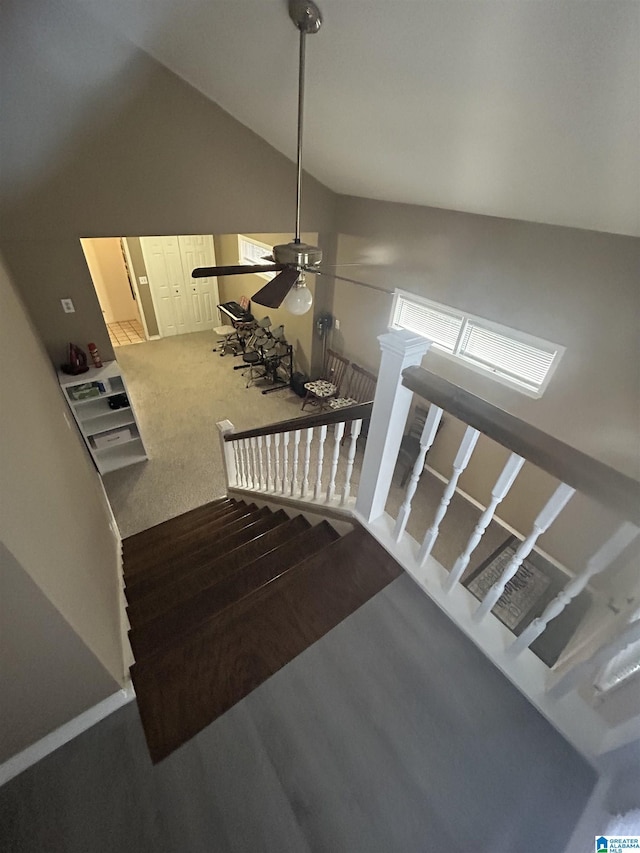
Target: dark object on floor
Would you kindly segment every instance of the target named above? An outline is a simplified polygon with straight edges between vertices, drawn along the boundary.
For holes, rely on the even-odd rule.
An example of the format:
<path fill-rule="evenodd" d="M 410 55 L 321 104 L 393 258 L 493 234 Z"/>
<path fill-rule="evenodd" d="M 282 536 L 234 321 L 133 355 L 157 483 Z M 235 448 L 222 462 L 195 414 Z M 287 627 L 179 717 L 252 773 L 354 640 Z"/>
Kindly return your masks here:
<path fill-rule="evenodd" d="M 293 390 L 299 397 L 304 398 L 306 395 L 306 389 L 304 388 L 304 384 L 309 381 L 309 377 L 305 374 L 300 372 L 293 372 L 291 379 L 291 386 Z"/>
<path fill-rule="evenodd" d="M 492 612 L 518 637 L 535 618 L 541 615 L 546 607 L 571 580 L 567 575 L 535 551 L 532 551 L 507 586 L 505 592 Z M 575 632 L 591 604 L 591 595 L 585 590 L 568 604 L 559 616 L 549 622 L 544 632 L 531 644 L 530 649 L 549 667 L 553 666 Z M 478 591 L 482 574 L 487 574 L 487 584 L 497 579 L 488 575 L 494 565 L 504 570 L 510 558 L 521 543 L 515 536 L 509 536 L 506 541 L 464 579 L 463 583 L 479 600 L 483 597 Z M 525 593 L 528 585 L 535 594 L 535 601 L 529 601 Z"/>
<path fill-rule="evenodd" d="M 351 614 L 403 572 L 390 555 L 361 527 L 341 538 L 326 521 L 312 527 L 302 516 L 289 520 L 283 511 L 276 513 L 234 500 L 220 499 L 127 539 L 122 543 L 131 643 L 137 663 L 130 669 L 152 761 L 160 761 L 208 725 Z"/>

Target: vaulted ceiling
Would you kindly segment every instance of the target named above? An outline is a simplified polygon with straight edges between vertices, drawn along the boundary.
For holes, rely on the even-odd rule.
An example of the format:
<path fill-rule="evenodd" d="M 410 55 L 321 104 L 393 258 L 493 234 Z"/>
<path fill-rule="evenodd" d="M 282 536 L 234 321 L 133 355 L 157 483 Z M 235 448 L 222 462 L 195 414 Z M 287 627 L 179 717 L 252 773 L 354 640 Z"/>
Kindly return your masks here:
<path fill-rule="evenodd" d="M 338 193 L 626 234 L 640 234 L 640 4 L 631 0 L 318 0 L 325 20 L 320 33 L 308 38 L 305 169 Z M 286 0 L 84 0 L 81 4 L 209 97 L 289 157 L 295 158 L 298 34 L 288 17 Z"/>

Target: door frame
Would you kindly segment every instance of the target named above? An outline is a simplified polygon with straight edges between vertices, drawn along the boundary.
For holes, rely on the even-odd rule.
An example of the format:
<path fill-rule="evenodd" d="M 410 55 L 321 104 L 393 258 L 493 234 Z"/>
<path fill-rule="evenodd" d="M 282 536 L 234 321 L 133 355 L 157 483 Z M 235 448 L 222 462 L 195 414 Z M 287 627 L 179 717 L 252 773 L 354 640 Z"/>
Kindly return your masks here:
<path fill-rule="evenodd" d="M 123 247 L 135 297 L 147 341 L 152 340 L 159 339 L 161 335 L 150 335 L 147 324 L 143 305 L 140 297 L 136 272 L 131 257 L 127 237 L 120 237 L 121 243 Z M 149 289 L 153 306 L 157 318 L 157 309 L 153 298 L 153 294 L 151 288 Z"/>

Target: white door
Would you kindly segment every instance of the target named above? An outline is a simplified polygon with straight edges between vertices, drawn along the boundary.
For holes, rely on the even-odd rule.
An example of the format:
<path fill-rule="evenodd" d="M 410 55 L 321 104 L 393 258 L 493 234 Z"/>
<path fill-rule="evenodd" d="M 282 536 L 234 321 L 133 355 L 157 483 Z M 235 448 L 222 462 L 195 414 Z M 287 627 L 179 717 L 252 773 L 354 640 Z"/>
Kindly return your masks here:
<path fill-rule="evenodd" d="M 192 322 L 190 316 L 188 292 L 183 271 L 178 239 L 175 235 L 166 237 L 141 237 L 140 240 L 148 276 L 150 289 L 156 310 L 159 330 L 161 337 L 185 333 L 191 331 Z"/>
<path fill-rule="evenodd" d="M 218 285 L 216 277 L 193 279 L 191 275 L 192 270 L 198 267 L 215 266 L 215 256 L 213 239 L 212 235 L 187 235 L 178 237 L 181 257 L 189 300 L 191 327 L 191 331 L 209 330 L 217 323 Z"/>

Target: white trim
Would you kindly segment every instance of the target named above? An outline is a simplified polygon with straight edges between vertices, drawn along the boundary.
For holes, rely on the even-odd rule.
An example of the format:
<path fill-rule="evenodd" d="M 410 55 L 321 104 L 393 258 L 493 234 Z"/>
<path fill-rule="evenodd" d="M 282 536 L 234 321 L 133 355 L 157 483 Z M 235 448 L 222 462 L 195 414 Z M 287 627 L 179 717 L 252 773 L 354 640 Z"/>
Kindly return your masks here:
<path fill-rule="evenodd" d="M 131 284 L 134 290 L 137 307 L 144 330 L 146 339 L 149 340 L 150 338 L 144 310 L 140 297 L 137 277 L 130 253 L 127 237 L 120 237 L 121 244 L 125 253 Z"/>
<path fill-rule="evenodd" d="M 136 694 L 130 681 L 125 687 L 56 729 L 0 765 L 0 787 L 39 761 L 134 699 Z"/>

